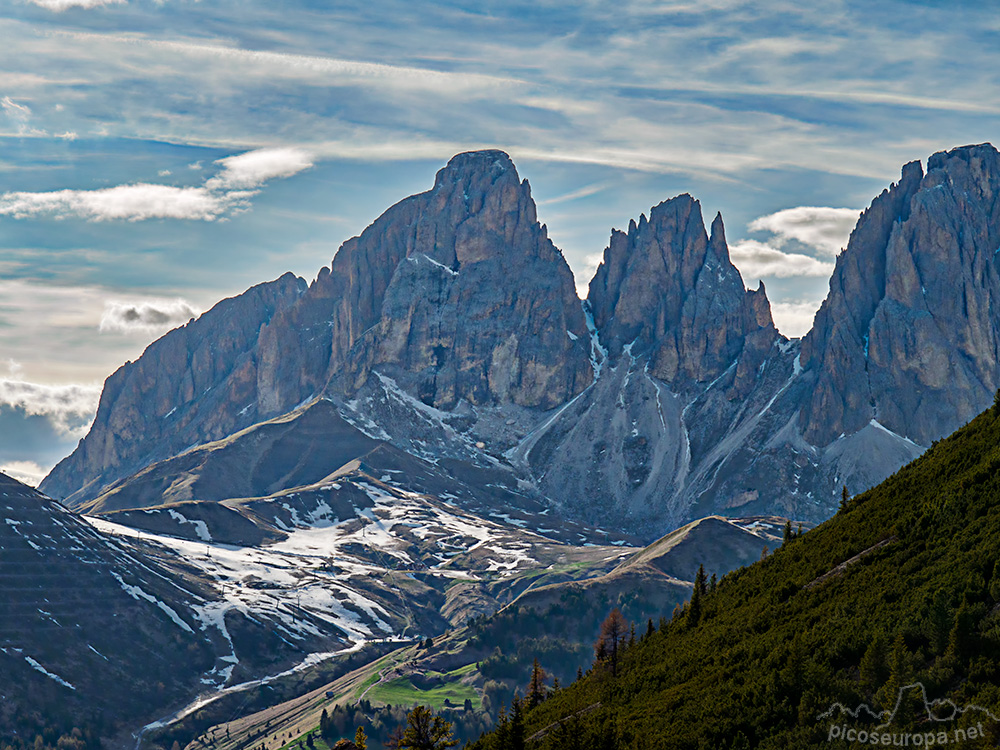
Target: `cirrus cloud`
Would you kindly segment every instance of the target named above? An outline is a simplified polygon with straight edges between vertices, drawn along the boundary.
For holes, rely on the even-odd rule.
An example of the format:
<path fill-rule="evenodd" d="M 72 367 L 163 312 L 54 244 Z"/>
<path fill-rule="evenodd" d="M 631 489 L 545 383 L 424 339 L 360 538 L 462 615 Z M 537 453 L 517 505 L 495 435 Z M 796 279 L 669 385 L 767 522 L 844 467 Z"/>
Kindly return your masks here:
<path fill-rule="evenodd" d="M 100 332 L 130 333 L 135 332 L 147 333 L 159 330 L 163 330 L 181 325 L 200 314 L 191 304 L 181 298 L 171 300 L 147 300 L 139 302 L 107 301 L 100 325 Z"/>
<path fill-rule="evenodd" d="M 61 12 L 76 7 L 86 9 L 115 4 L 125 4 L 126 0 L 27 0 L 40 7 L 57 12 Z"/>

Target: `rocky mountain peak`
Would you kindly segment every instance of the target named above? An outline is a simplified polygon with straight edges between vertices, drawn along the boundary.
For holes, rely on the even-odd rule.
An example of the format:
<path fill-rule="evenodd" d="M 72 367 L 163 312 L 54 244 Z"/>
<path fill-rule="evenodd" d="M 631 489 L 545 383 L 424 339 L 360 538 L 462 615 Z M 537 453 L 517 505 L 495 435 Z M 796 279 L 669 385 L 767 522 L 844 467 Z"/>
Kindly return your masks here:
<path fill-rule="evenodd" d="M 437 176 L 434 189 L 407 204 L 412 232 L 392 255 L 399 258 L 388 280 L 377 317 L 349 353 L 340 386 L 349 392 L 361 388 L 376 370 L 394 378 L 407 392 L 435 407 L 451 408 L 463 399 L 475 404 L 512 402 L 524 406 L 552 407 L 581 391 L 591 380 L 586 326 L 569 267 L 538 221 L 527 181 L 521 182 L 510 158 L 500 150 L 458 154 Z M 388 213 L 369 228 L 375 245 L 397 241 L 398 220 Z"/>
<path fill-rule="evenodd" d="M 824 446 L 842 434 L 851 434 L 873 421 L 923 446 L 964 424 L 988 403 L 999 381 L 1000 287 L 995 253 L 1000 242 L 1000 154 L 989 144 L 963 147 L 930 156 L 926 176 L 917 162 L 904 166 L 900 181 L 881 194 L 861 217 L 846 249 L 838 258 L 828 297 L 817 315 L 814 327 L 803 343 L 803 365 L 817 368 L 817 385 L 800 416 L 803 433 L 813 443 Z"/>
<path fill-rule="evenodd" d="M 730 261 L 721 214 L 713 220 L 711 237 L 706 231 L 699 202 L 685 193 L 652 208 L 648 222 L 644 215 L 629 224 L 628 234 L 615 230 L 588 293 L 588 298 L 598 329 L 612 356 L 620 356 L 627 346 L 631 355 L 650 354 L 653 375 L 680 388 L 714 379 L 730 365 L 743 349 L 746 336 L 763 324 L 775 335 L 764 293 L 749 298 L 737 269 Z M 759 309 L 762 301 L 767 310 L 766 315 Z"/>

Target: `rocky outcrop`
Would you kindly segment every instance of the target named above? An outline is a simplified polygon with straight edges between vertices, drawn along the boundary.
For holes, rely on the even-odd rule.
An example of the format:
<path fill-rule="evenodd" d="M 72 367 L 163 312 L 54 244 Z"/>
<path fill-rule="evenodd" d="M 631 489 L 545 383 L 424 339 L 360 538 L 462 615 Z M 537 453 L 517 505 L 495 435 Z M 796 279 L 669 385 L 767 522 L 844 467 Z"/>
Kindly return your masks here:
<path fill-rule="evenodd" d="M 377 370 L 393 378 L 408 392 L 430 406 L 448 409 L 465 400 L 475 405 L 511 403 L 548 410 L 581 392 L 592 380 L 586 324 L 568 265 L 539 222 L 527 180 L 522 182 L 508 156 L 498 150 L 459 154 L 437 176 L 434 188 L 413 204 L 419 212 L 408 236 L 404 255 L 387 285 L 377 322 L 351 341 L 346 337 L 334 347 L 351 346 L 339 386 L 349 393 L 358 388 Z M 394 224 L 371 227 L 384 235 L 398 231 Z"/>
<path fill-rule="evenodd" d="M 765 352 L 777 337 L 763 287 L 757 293 L 745 291 L 741 276 L 730 260 L 721 215 L 715 216 L 710 237 L 706 232 L 699 203 L 689 195 L 683 195 L 653 207 L 648 222 L 643 214 L 638 223 L 631 221 L 627 234 L 615 230 L 589 290 L 588 302 L 603 343 L 614 358 L 627 348 L 633 356 L 649 355 L 649 372 L 679 392 L 715 379 L 734 363 L 751 336 L 751 347 Z"/>
<path fill-rule="evenodd" d="M 538 221 L 528 181 L 520 181 L 511 159 L 500 150 L 458 154 L 438 173 L 432 190 L 397 203 L 356 238 L 348 240 L 298 304 L 281 314 L 262 332 L 259 380 L 263 412 L 272 414 L 291 407 L 332 380 L 334 391 L 348 396 L 363 386 L 375 370 L 390 374 L 406 391 L 428 405 L 451 408 L 464 399 L 474 404 L 509 403 L 548 409 L 579 393 L 592 380 L 584 316 L 576 296 L 571 270 Z"/>
<path fill-rule="evenodd" d="M 240 295 L 220 302 L 198 319 L 172 331 L 151 344 L 137 361 L 126 363 L 106 380 L 93 426 L 74 452 L 55 467 L 39 488 L 44 492 L 74 505 L 96 496 L 102 487 L 153 462 L 177 454 L 189 446 L 225 437 L 239 428 L 257 422 L 257 343 L 261 328 L 278 312 L 292 304 L 305 290 L 305 282 L 289 273 L 274 281 L 256 286 Z"/>
<path fill-rule="evenodd" d="M 996 254 L 1000 241 L 1000 154 L 989 144 L 961 148 L 931 156 L 925 176 L 917 162 L 904 167 L 901 181 L 879 196 L 862 216 L 845 251 L 839 256 L 828 296 L 803 344 L 803 366 L 817 371 L 816 385 L 802 409 L 800 423 L 805 438 L 820 447 L 857 432 L 874 420 L 894 432 L 924 446 L 960 427 L 988 404 L 1000 381 L 1000 290 Z"/>

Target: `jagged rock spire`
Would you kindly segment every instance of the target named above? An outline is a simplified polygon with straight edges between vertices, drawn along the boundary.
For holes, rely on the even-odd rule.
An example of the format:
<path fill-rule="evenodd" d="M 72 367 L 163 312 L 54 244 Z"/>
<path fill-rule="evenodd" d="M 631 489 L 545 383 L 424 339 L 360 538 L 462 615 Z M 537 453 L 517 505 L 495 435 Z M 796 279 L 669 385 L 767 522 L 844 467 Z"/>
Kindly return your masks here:
<path fill-rule="evenodd" d="M 652 374 L 680 388 L 713 380 L 729 367 L 742 352 L 747 336 L 761 328 L 768 331 L 768 345 L 776 337 L 764 291 L 746 292 L 740 274 L 730 261 L 721 214 L 713 220 L 711 236 L 706 233 L 699 202 L 686 193 L 652 208 L 648 222 L 643 214 L 638 223 L 631 221 L 628 232 L 613 231 L 602 262 L 590 286 L 588 298 L 601 338 L 613 356 L 620 356 L 627 346 L 632 354 L 649 354 Z"/>

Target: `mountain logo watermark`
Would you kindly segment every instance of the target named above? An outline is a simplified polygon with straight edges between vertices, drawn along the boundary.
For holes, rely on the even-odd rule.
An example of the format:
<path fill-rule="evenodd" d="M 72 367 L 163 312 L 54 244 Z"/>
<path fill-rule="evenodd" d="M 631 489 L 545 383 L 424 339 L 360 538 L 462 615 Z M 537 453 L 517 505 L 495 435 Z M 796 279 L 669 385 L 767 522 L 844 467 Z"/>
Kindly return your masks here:
<path fill-rule="evenodd" d="M 947 699 L 928 700 L 926 689 L 922 683 L 917 682 L 900 688 L 892 710 L 876 711 L 866 704 L 861 704 L 855 709 L 850 709 L 837 702 L 833 703 L 828 710 L 816 717 L 822 721 L 830 721 L 827 742 L 841 741 L 882 746 L 928 747 L 962 743 L 969 740 L 985 739 L 987 723 L 1000 721 L 988 709 L 972 704 L 961 707 Z M 922 732 L 893 731 L 892 726 L 909 700 L 914 705 L 920 704 L 924 716 L 932 728 Z M 975 721 L 963 727 L 946 726 L 950 722 L 956 721 L 969 713 Z M 847 718 L 857 721 L 880 722 L 873 727 L 853 726 L 846 722 Z"/>

